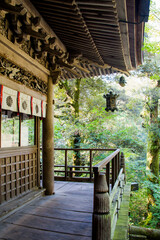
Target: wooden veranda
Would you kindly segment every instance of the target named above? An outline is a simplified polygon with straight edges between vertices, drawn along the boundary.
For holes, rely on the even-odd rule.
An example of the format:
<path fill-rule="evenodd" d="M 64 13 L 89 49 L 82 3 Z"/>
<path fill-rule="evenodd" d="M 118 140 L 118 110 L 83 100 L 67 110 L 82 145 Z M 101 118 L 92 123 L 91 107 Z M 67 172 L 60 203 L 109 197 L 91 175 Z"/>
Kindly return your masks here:
<path fill-rule="evenodd" d="M 46 201 L 56 202 L 56 195 L 52 196 L 56 191 L 54 184 L 54 172 L 60 180 L 78 181 L 78 175 L 86 173 L 86 177 L 79 179 L 79 181 L 87 181 L 94 182 L 94 196 L 93 201 L 87 211 L 93 207 L 93 216 L 92 239 L 103 239 L 103 233 L 109 240 L 113 235 L 117 220 L 117 213 L 119 209 L 125 182 L 124 167 L 120 151 L 116 149 L 98 165 L 92 166 L 92 150 L 90 150 L 90 164 L 82 168 L 67 164 L 67 150 L 65 150 L 64 166 L 54 166 L 54 135 L 53 131 L 54 117 L 53 107 L 54 103 L 54 85 L 60 81 L 71 80 L 77 78 L 93 78 L 117 72 L 128 75 L 130 70 L 135 69 L 142 61 L 142 53 L 141 48 L 143 44 L 144 28 L 144 22 L 148 20 L 149 10 L 149 0 L 103 0 L 99 1 L 93 0 L 65 0 L 0 0 L 0 7 L 0 201 L 1 213 L 4 213 L 3 207 L 16 204 L 16 200 L 23 202 L 23 197 L 41 187 L 40 175 L 43 171 L 43 188 L 46 194 L 52 197 L 45 197 Z M 40 239 L 45 239 L 48 229 L 43 229 L 43 234 L 38 233 L 38 225 L 36 230 L 26 226 L 20 227 L 21 214 L 17 212 L 17 223 L 11 223 L 14 219 L 14 215 L 3 220 L 1 238 L 14 239 L 14 228 L 17 234 L 22 234 L 24 229 L 29 228 L 33 230 L 33 239 L 37 239 L 36 234 L 40 234 Z M 31 204 L 28 209 L 24 209 L 24 216 L 30 225 L 35 224 L 27 217 L 32 215 L 25 212 L 33 209 Z M 111 208 L 109 203 L 114 202 L 114 196 L 118 196 L 112 211 L 114 217 L 110 218 Z M 75 193 L 71 192 L 68 196 L 74 196 L 75 200 L 73 204 L 77 205 L 78 187 Z M 42 167 L 40 162 L 41 144 L 43 163 Z M 92 185 L 81 185 L 91 188 L 88 194 L 90 199 Z M 57 225 L 59 220 L 51 217 L 52 221 Z M 86 239 L 91 237 L 91 228 L 87 234 Z M 8 232 L 3 228 L 9 226 Z M 82 186 L 69 183 L 73 186 Z M 40 200 L 39 205 L 45 200 Z M 87 225 L 91 224 L 90 219 Z M 97 225 L 97 221 L 102 223 Z M 48 214 L 47 219 L 51 218 Z M 41 216 L 44 220 L 45 216 Z"/>
<path fill-rule="evenodd" d="M 55 239 L 59 240 L 61 239 L 68 240 L 79 240 L 77 239 L 87 240 L 92 239 L 92 222 L 93 188 L 93 184 L 89 183 L 61 182 L 55 182 L 55 188 L 56 194 L 51 196 L 41 198 L 24 207 L 20 210 L 13 214 L 9 217 L 3 220 L 0 225 L 0 239 L 11 239 L 16 240 L 20 239 L 29 240 L 27 239 L 34 240 L 38 239 L 45 240 Z"/>
<path fill-rule="evenodd" d="M 93 183 L 72 182 L 77 180 L 80 181 L 80 178 L 74 178 L 73 174 L 78 172 L 80 175 L 86 171 L 73 171 L 65 172 L 66 178 L 64 179 L 71 181 L 60 181 L 55 183 L 55 188 L 56 194 L 48 197 L 41 197 L 39 200 L 33 201 L 25 206 L 20 207 L 9 210 L 9 204 L 13 208 L 13 203 L 4 203 L 0 209 L 1 217 L 0 231 L 1 229 L 0 237 L 8 239 L 45 239 L 110 239 L 122 239 L 124 240 L 128 238 L 128 210 L 130 189 L 130 185 L 125 185 L 125 166 L 123 152 L 120 156 L 120 150 L 101 149 L 109 152 L 112 151 L 105 159 L 93 167 L 94 175 L 93 179 L 92 165 L 91 162 L 92 157 L 90 153 L 90 167 L 91 171 L 89 171 L 91 177 L 87 178 L 91 182 L 94 178 L 94 185 Z M 124 219 L 120 225 L 123 229 L 123 231 L 117 230 L 121 234 L 117 236 L 116 229 L 120 218 Z M 65 169 L 67 169 L 67 158 L 65 155 Z M 98 149 L 88 149 L 89 153 Z M 87 166 L 83 166 L 83 169 L 88 168 Z M 65 149 L 65 151 L 69 151 L 69 149 Z M 83 181 L 85 180 L 81 177 Z"/>
<path fill-rule="evenodd" d="M 32 201 L 29 205 L 25 206 L 16 212 L 6 218 L 1 222 L 0 227 L 0 239 L 10 239 L 15 240 L 20 239 L 29 240 L 27 239 L 34 240 L 40 239 L 43 240 L 49 240 L 53 239 L 58 240 L 64 239 L 65 240 L 92 240 L 92 225 L 93 203 L 93 184 L 91 183 L 60 182 L 55 182 L 55 187 L 56 195 L 45 197 L 41 197 L 40 199 Z M 123 228 L 122 232 L 119 231 L 119 238 L 114 237 L 115 240 L 119 239 L 124 240 L 124 236 L 127 235 L 127 219 L 125 225 L 124 221 L 120 228 Z M 123 211 L 127 209 L 127 200 L 125 203 L 126 205 Z M 123 197 L 127 198 L 127 195 Z"/>

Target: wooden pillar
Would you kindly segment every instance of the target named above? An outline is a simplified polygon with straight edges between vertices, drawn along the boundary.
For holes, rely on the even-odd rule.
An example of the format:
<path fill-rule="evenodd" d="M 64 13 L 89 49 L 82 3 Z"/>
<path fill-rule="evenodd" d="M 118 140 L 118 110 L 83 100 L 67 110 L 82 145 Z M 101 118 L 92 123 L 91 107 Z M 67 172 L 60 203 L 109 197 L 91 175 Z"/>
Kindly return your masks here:
<path fill-rule="evenodd" d="M 43 188 L 47 189 L 46 190 L 45 194 L 47 195 L 51 195 L 54 194 L 54 136 L 53 119 L 54 121 L 53 115 L 54 117 L 53 108 L 53 100 L 54 92 L 53 94 L 54 87 L 53 83 L 54 85 L 56 83 L 58 78 L 59 72 L 55 73 L 53 73 L 51 77 L 50 75 L 48 78 L 48 83 L 47 100 L 46 117 L 43 121 Z"/>
<path fill-rule="evenodd" d="M 100 173 L 96 173 L 95 175 L 94 188 L 94 207 L 92 225 L 92 240 L 111 240 L 111 226 L 110 207 L 110 201 L 108 192 L 108 188 L 105 174 Z"/>

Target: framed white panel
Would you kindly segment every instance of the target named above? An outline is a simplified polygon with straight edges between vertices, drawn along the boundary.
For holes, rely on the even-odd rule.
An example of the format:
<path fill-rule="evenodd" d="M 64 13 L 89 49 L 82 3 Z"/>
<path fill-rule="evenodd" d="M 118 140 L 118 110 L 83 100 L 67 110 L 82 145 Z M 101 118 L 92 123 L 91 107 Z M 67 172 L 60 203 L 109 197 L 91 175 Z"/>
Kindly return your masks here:
<path fill-rule="evenodd" d="M 30 116 L 31 112 L 31 97 L 28 95 L 21 93 L 20 94 L 20 100 L 19 111 L 22 113 L 29 114 Z"/>
<path fill-rule="evenodd" d="M 7 87 L 3 86 L 2 101 L 2 109 L 7 110 L 13 111 L 14 112 L 18 112 L 18 107 L 17 96 L 18 92 Z"/>
<path fill-rule="evenodd" d="M 33 99 L 33 113 L 32 111 L 33 116 L 36 116 L 41 117 L 41 100 L 34 98 Z"/>

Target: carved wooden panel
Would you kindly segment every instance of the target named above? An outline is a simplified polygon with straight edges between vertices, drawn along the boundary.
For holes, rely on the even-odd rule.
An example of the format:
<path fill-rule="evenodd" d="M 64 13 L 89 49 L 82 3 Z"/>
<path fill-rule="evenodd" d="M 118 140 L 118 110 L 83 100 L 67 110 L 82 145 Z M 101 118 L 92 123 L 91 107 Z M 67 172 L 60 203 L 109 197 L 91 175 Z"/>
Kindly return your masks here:
<path fill-rule="evenodd" d="M 0 203 L 7 201 L 23 193 L 32 189 L 37 186 L 37 149 L 34 147 L 27 148 L 29 147 L 25 148 L 19 148 L 16 153 L 16 151 L 9 150 L 10 151 L 0 151 L 0 186 L 1 184 L 0 193 Z M 12 155 L 10 152 L 12 151 Z"/>

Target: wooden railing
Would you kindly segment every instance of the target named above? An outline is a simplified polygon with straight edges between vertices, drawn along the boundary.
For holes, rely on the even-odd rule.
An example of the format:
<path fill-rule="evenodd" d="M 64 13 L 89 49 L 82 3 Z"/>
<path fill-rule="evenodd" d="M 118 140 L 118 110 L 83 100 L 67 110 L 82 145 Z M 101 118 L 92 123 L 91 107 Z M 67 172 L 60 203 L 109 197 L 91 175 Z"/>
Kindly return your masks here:
<path fill-rule="evenodd" d="M 63 174 L 63 176 L 57 176 L 55 175 L 55 179 L 60 180 L 83 181 L 94 181 L 94 200 L 92 224 L 92 240 L 109 240 L 113 239 L 114 233 L 122 199 L 125 182 L 125 165 L 124 156 L 122 152 L 118 149 L 89 149 L 55 148 L 54 151 L 64 151 L 64 164 L 60 165 L 55 165 L 55 174 L 57 173 Z M 69 150 L 74 152 L 79 151 L 89 151 L 89 164 L 82 166 L 75 166 L 71 164 L 68 164 L 68 154 Z M 93 155 L 94 151 L 112 152 L 103 160 L 94 166 Z M 88 177 L 81 176 L 77 177 L 76 174 L 88 174 Z M 61 169 L 58 170 L 58 168 L 63 168 L 63 170 Z"/>
<path fill-rule="evenodd" d="M 93 155 L 96 151 L 101 152 L 106 152 L 106 156 L 108 153 L 109 152 L 113 152 L 117 149 L 102 149 L 92 148 L 94 149 L 85 148 L 81 149 L 77 148 L 76 149 L 70 148 L 56 148 L 53 150 L 58 151 L 64 151 L 64 164 L 62 164 L 54 165 L 55 180 L 60 180 L 79 181 L 93 181 L 93 163 L 94 163 L 93 159 Z M 74 153 L 76 152 L 83 151 L 88 152 L 88 159 L 89 157 L 88 165 L 86 165 L 86 161 L 83 166 L 77 166 L 68 163 L 68 152 L 72 152 L 71 151 Z M 117 156 L 116 156 L 111 164 L 109 163 L 106 170 L 108 174 L 107 173 L 108 178 L 110 177 L 110 173 L 108 172 L 112 171 L 114 173 L 113 176 L 114 176 L 112 180 L 111 181 L 113 186 L 117 175 L 118 170 L 117 168 L 119 163 L 118 158 L 119 158 L 119 153 L 117 159 Z M 113 171 L 112 169 L 113 167 Z"/>
<path fill-rule="evenodd" d="M 93 222 L 92 227 L 93 225 L 92 232 L 92 240 L 104 240 L 102 239 L 108 240 L 113 239 L 114 232 L 118 216 L 118 212 L 120 209 L 120 205 L 122 200 L 123 190 L 125 181 L 125 177 L 124 173 L 125 171 L 124 156 L 122 152 L 120 156 L 120 150 L 118 149 L 115 151 L 102 161 L 93 167 L 94 175 L 94 199 L 93 216 L 92 220 Z M 105 169 L 106 173 L 102 172 L 103 169 Z"/>

